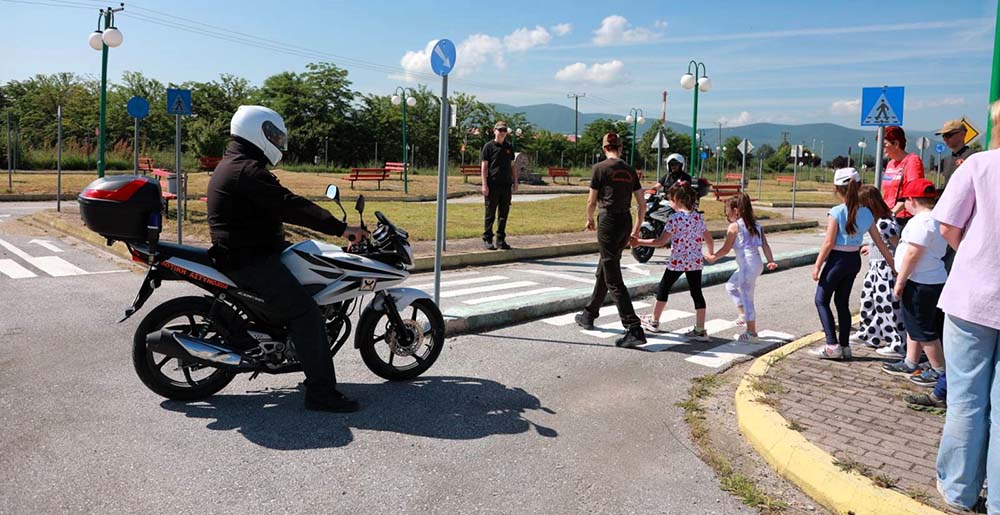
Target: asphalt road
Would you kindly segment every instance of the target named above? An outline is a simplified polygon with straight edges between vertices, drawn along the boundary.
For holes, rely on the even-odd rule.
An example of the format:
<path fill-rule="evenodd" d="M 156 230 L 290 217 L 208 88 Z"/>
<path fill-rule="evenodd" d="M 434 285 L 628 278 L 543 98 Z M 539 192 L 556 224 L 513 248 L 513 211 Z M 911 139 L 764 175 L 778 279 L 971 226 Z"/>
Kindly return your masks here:
<path fill-rule="evenodd" d="M 753 512 L 720 489 L 710 469 L 695 456 L 676 402 L 683 398 L 692 378 L 712 370 L 690 359 L 725 344 L 733 329 L 720 329 L 712 343 L 690 344 L 667 340 L 656 353 L 617 349 L 604 334 L 583 333 L 575 325 L 543 320 L 450 339 L 438 363 L 422 378 L 411 383 L 387 384 L 367 371 L 356 352 L 346 347 L 336 361 L 343 391 L 365 403 L 363 412 L 347 415 L 304 412 L 298 375 L 236 379 L 227 389 L 206 401 L 187 404 L 164 400 L 144 388 L 131 369 L 131 333 L 153 306 L 175 296 L 199 292 L 183 284 L 165 284 L 135 318 L 116 325 L 142 279 L 102 253 L 71 240 L 47 238 L 60 253 L 32 241 L 43 235 L 0 221 L 0 238 L 31 258 L 0 247 L 0 258 L 17 262 L 36 276 L 14 279 L 0 273 L 0 331 L 6 351 L 0 355 L 0 513 L 643 513 L 724 514 Z M 808 267 L 762 276 L 757 288 L 760 328 L 799 336 L 819 329 Z M 722 285 L 706 289 L 710 320 L 728 320 L 736 315 Z M 678 312 L 668 329 L 690 325 L 691 298 L 680 292 L 668 307 Z M 85 272 L 54 276 L 43 269 L 55 262 L 40 257 L 56 257 Z M 599 318 L 598 324 L 614 323 L 615 314 Z"/>

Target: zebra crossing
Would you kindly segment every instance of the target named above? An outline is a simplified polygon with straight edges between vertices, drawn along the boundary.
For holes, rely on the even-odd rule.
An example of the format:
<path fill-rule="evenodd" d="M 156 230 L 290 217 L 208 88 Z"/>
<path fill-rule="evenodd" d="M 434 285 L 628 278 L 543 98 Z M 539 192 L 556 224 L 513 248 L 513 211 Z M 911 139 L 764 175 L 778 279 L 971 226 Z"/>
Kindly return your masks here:
<path fill-rule="evenodd" d="M 462 272 L 448 275 L 440 282 L 441 291 L 440 296 L 441 300 L 448 299 L 467 305 L 473 306 L 496 301 L 509 300 L 565 290 L 567 287 L 541 283 L 521 277 L 515 280 L 505 275 L 487 275 L 476 272 Z M 412 285 L 412 287 L 432 293 L 434 286 L 433 282 Z M 594 280 L 586 281 L 592 285 Z M 519 270 L 519 274 L 528 270 Z M 580 279 L 575 277 L 571 279 Z"/>
<path fill-rule="evenodd" d="M 86 270 L 61 257 L 53 255 L 40 256 L 31 254 L 14 243 L 0 238 L 0 276 L 15 280 L 36 278 L 41 276 L 62 277 L 126 272 L 126 270 L 115 270 L 94 272 Z M 34 245 L 48 253 L 63 253 L 64 251 L 56 245 L 46 240 L 33 239 L 26 244 Z M 37 253 L 33 248 L 32 252 Z"/>

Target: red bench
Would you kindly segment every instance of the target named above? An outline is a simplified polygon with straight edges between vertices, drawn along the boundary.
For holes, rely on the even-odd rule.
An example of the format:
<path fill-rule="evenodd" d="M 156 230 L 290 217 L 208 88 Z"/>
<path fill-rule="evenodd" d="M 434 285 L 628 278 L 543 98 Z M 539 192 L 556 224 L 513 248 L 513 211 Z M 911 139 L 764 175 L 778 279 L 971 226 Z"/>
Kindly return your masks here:
<path fill-rule="evenodd" d="M 559 177 L 563 177 L 566 179 L 566 183 L 569 184 L 569 177 L 570 177 L 568 168 L 554 167 L 548 167 L 548 176 L 554 180 Z"/>
<path fill-rule="evenodd" d="M 221 157 L 199 157 L 199 166 L 200 170 L 212 172 L 222 159 Z"/>
<path fill-rule="evenodd" d="M 463 176 L 465 184 L 470 176 L 481 176 L 481 165 L 464 165 L 460 167 L 460 172 Z"/>
<path fill-rule="evenodd" d="M 152 169 L 151 174 L 159 178 L 160 179 L 161 195 L 165 202 L 165 212 L 169 210 L 169 200 L 177 198 L 177 195 L 169 192 L 169 180 L 175 178 L 176 174 L 167 170 L 159 169 Z M 180 188 L 180 184 L 178 182 L 178 191 L 182 191 Z"/>
<path fill-rule="evenodd" d="M 795 182 L 795 178 L 792 176 L 782 175 L 784 176 L 778 176 L 776 177 L 776 181 L 780 184 L 792 184 Z"/>
<path fill-rule="evenodd" d="M 154 165 L 152 158 L 147 156 L 143 156 L 138 158 L 138 170 L 142 172 L 143 175 L 153 172 L 155 170 Z"/>
<path fill-rule="evenodd" d="M 732 180 L 738 181 L 742 180 L 743 176 L 740 174 L 730 173 L 726 173 L 723 178 L 727 181 Z"/>
<path fill-rule="evenodd" d="M 351 189 L 354 189 L 354 185 L 355 181 L 377 181 L 378 190 L 380 189 L 381 181 L 389 179 L 389 173 L 383 168 L 352 168 L 347 180 L 351 182 Z"/>
<path fill-rule="evenodd" d="M 387 179 L 390 174 L 398 174 L 398 179 L 402 180 L 404 171 L 404 164 L 401 162 L 386 162 L 384 169 L 386 173 Z"/>
<path fill-rule="evenodd" d="M 713 190 L 716 200 L 723 201 L 741 194 L 742 192 L 742 186 L 738 184 L 734 184 L 732 185 L 713 185 Z"/>

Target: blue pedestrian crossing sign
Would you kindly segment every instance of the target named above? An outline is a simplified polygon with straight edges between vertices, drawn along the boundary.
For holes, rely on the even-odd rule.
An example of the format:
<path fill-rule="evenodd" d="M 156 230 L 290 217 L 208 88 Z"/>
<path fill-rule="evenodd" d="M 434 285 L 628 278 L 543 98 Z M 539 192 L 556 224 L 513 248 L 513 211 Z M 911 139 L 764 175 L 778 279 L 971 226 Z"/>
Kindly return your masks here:
<path fill-rule="evenodd" d="M 167 113 L 175 115 L 192 115 L 191 90 L 181 89 L 167 89 Z"/>
<path fill-rule="evenodd" d="M 880 126 L 903 125 L 904 87 L 885 87 L 863 88 L 861 106 L 861 126 Z"/>
<path fill-rule="evenodd" d="M 941 142 L 939 142 L 935 144 L 935 152 L 939 154 L 944 153 L 946 149 L 946 145 Z"/>
<path fill-rule="evenodd" d="M 430 56 L 431 63 L 431 67 L 435 74 L 443 77 L 448 75 L 455 65 L 456 57 L 456 50 L 454 45 L 449 39 L 441 39 L 434 46 Z"/>

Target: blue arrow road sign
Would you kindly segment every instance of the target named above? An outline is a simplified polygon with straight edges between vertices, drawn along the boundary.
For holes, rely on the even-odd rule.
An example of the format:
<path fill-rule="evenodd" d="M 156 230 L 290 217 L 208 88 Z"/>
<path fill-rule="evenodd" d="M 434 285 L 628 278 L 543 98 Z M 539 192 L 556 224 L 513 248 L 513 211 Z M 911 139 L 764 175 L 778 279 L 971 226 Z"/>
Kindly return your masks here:
<path fill-rule="evenodd" d="M 167 113 L 175 115 L 192 115 L 191 90 L 179 89 L 167 89 Z"/>
<path fill-rule="evenodd" d="M 437 42 L 432 51 L 430 56 L 432 69 L 434 73 L 440 76 L 447 76 L 454 67 L 456 58 L 456 50 L 454 45 L 449 39 L 442 39 Z"/>
<path fill-rule="evenodd" d="M 939 142 L 935 144 L 935 152 L 939 154 L 944 153 L 946 149 L 946 145 L 943 143 Z"/>
<path fill-rule="evenodd" d="M 878 126 L 903 125 L 904 87 L 884 87 L 863 88 L 861 106 L 861 126 Z"/>
<path fill-rule="evenodd" d="M 134 96 L 127 102 L 127 111 L 130 116 L 140 119 L 145 118 L 149 113 L 149 105 L 147 100 L 142 97 Z"/>

